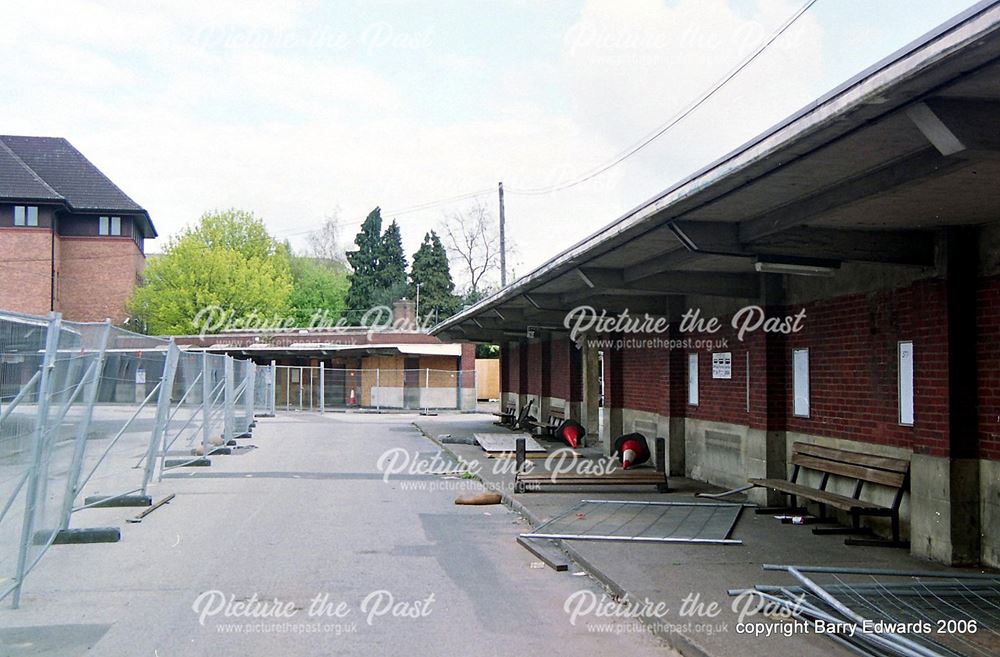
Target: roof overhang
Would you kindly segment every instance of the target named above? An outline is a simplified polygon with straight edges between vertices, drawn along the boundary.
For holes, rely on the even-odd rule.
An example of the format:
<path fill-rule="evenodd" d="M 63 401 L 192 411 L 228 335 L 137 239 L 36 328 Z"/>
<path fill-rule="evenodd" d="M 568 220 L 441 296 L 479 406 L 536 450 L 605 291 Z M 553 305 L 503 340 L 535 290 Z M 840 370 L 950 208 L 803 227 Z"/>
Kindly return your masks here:
<path fill-rule="evenodd" d="M 660 193 L 554 257 L 508 287 L 440 323 L 430 332 L 445 339 L 497 342 L 524 336 L 526 326 L 560 330 L 568 310 L 581 305 L 665 314 L 673 295 L 702 295 L 754 300 L 761 296 L 764 272 L 835 273 L 841 262 L 867 262 L 906 267 L 933 267 L 937 232 L 944 227 L 1000 220 L 1000 133 L 995 129 L 1000 115 L 1000 1 L 981 2 L 853 78 L 739 148 Z"/>
<path fill-rule="evenodd" d="M 426 356 L 444 356 L 461 357 L 461 344 L 412 344 L 408 343 L 390 344 L 345 344 L 323 343 L 300 343 L 285 346 L 262 344 L 243 345 L 217 344 L 201 346 L 190 345 L 182 347 L 189 351 L 206 351 L 212 353 L 223 353 L 272 358 L 279 356 L 302 357 L 323 357 L 333 355 L 379 355 Z"/>

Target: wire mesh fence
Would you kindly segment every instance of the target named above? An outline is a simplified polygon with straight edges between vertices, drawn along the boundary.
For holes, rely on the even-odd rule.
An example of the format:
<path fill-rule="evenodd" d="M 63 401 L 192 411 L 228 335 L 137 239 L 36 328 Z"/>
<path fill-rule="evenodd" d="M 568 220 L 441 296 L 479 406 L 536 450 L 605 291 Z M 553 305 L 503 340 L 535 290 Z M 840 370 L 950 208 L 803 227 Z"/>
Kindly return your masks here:
<path fill-rule="evenodd" d="M 357 368 L 338 368 L 277 365 L 267 375 L 273 377 L 274 403 L 278 410 L 320 411 L 340 409 L 395 410 L 474 410 L 476 405 L 476 370 Z"/>
<path fill-rule="evenodd" d="M 140 335 L 102 323 L 64 322 L 57 313 L 46 318 L 3 312 L 0 316 L 0 600 L 10 596 L 17 607 L 23 582 L 48 549 L 72 524 L 75 513 L 94 506 L 149 506 L 149 487 L 163 471 L 189 464 L 219 446 L 248 435 L 254 421 L 256 401 L 273 389 L 273 370 L 264 367 L 264 395 L 257 394 L 257 365 L 222 355 L 183 351 L 172 340 Z"/>
<path fill-rule="evenodd" d="M 763 569 L 787 572 L 791 581 L 784 585 L 758 585 L 751 589 L 733 589 L 731 595 L 752 594 L 786 611 L 791 618 L 822 624 L 824 634 L 858 654 L 879 657 L 894 655 L 905 657 L 991 657 L 1000 653 L 1000 576 L 951 570 L 924 572 L 863 568 L 774 565 L 765 565 Z"/>

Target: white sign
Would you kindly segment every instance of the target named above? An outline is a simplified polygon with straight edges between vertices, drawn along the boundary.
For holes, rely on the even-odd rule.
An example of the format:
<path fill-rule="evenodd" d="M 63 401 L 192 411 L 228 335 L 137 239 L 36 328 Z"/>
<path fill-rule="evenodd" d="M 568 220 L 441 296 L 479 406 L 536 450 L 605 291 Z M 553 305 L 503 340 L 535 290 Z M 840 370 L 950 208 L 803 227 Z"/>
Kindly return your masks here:
<path fill-rule="evenodd" d="M 712 353 L 712 379 L 732 379 L 732 352 Z"/>
<path fill-rule="evenodd" d="M 690 353 L 688 356 L 688 404 L 697 406 L 699 403 L 698 368 L 698 353 Z"/>
<path fill-rule="evenodd" d="M 146 384 L 146 372 L 142 369 L 138 369 L 136 372 L 136 384 Z"/>
<path fill-rule="evenodd" d="M 809 369 L 809 349 L 793 349 L 793 415 L 799 417 L 810 417 L 810 392 Z"/>
<path fill-rule="evenodd" d="M 899 423 L 911 427 L 914 423 L 914 362 L 913 343 L 909 341 L 898 342 L 898 373 Z"/>
<path fill-rule="evenodd" d="M 529 339 L 534 339 L 537 334 L 537 327 L 533 326 L 527 326 L 526 333 L 526 337 Z"/>

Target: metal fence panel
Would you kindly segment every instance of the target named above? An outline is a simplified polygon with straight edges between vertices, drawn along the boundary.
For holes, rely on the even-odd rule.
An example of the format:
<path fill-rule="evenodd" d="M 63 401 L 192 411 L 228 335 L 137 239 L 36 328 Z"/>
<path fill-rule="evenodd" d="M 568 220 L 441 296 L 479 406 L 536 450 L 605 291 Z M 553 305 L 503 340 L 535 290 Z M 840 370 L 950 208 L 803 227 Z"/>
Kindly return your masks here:
<path fill-rule="evenodd" d="M 157 420 L 168 408 L 175 372 L 176 358 L 173 354 L 176 349 L 170 341 L 137 334 L 113 327 L 105 352 L 102 372 L 85 445 L 73 509 L 78 510 L 130 495 L 145 495 L 157 454 Z"/>
<path fill-rule="evenodd" d="M 415 411 L 438 410 L 474 410 L 476 406 L 476 370 L 406 369 L 369 368 L 334 368 L 280 365 L 275 367 L 275 397 L 278 408 L 285 410 L 314 411 L 333 410 L 411 410 Z"/>
<path fill-rule="evenodd" d="M 0 600 L 10 595 L 17 607 L 23 582 L 61 532 L 69 528 L 75 512 L 131 496 L 148 505 L 148 492 L 158 468 L 161 475 L 173 455 L 182 454 L 173 467 L 191 462 L 233 436 L 248 436 L 257 404 L 258 368 L 249 361 L 236 361 L 226 356 L 180 350 L 173 341 L 134 333 L 103 323 L 64 322 L 55 312 L 48 319 L 0 311 Z M 261 377 L 265 392 L 274 390 L 272 368 L 266 368 L 268 376 Z"/>

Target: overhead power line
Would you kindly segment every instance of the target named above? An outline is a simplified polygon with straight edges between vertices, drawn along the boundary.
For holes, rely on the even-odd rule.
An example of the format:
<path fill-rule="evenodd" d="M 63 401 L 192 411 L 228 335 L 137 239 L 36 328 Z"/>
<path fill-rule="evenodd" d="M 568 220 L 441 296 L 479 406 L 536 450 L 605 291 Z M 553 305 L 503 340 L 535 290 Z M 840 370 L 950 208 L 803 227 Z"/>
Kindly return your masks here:
<path fill-rule="evenodd" d="M 679 112 L 644 138 L 621 153 L 611 161 L 572 180 L 545 187 L 519 189 L 515 188 L 507 188 L 508 193 L 526 195 L 541 195 L 563 190 L 576 186 L 612 169 L 637 153 L 678 124 L 712 97 L 763 53 L 771 44 L 794 24 L 817 0 L 808 0 L 751 53 Z"/>
<path fill-rule="evenodd" d="M 455 202 L 493 193 L 493 189 L 489 188 L 440 199 L 406 207 L 396 210 L 387 210 L 382 213 L 389 217 L 396 217 L 443 205 L 447 205 Z M 290 237 L 317 232 L 320 228 L 311 228 L 288 233 L 281 233 L 281 237 Z M 361 219 L 348 222 L 337 222 L 337 225 L 342 227 L 362 224 L 366 219 Z"/>
<path fill-rule="evenodd" d="M 819 0 L 807 0 L 748 55 L 677 113 L 644 137 L 621 152 L 610 161 L 574 178 L 553 185 L 533 188 L 505 188 L 506 193 L 522 195 L 543 195 L 565 190 L 582 184 L 614 168 L 638 153 L 676 126 L 714 96 L 769 48 L 772 44 L 804 15 Z M 486 188 L 449 197 L 404 207 L 397 210 L 384 212 L 385 215 L 395 217 L 493 193 L 494 188 Z M 292 237 L 318 232 L 318 228 L 282 233 L 281 237 Z M 363 224 L 364 218 L 354 221 L 339 223 L 336 225 L 343 227 Z"/>

